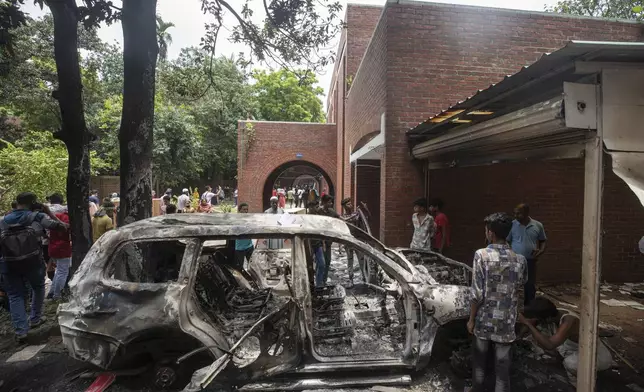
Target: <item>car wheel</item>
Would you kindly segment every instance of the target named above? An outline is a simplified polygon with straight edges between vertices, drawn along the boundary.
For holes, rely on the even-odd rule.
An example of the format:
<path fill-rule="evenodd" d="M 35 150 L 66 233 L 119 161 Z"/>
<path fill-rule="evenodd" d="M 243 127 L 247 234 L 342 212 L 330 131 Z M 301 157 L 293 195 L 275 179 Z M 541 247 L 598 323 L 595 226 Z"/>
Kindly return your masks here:
<path fill-rule="evenodd" d="M 161 365 L 157 366 L 155 370 L 154 381 L 155 386 L 163 390 L 171 388 L 176 382 L 178 377 L 177 374 L 177 370 L 175 367 L 168 364 L 169 365 Z"/>

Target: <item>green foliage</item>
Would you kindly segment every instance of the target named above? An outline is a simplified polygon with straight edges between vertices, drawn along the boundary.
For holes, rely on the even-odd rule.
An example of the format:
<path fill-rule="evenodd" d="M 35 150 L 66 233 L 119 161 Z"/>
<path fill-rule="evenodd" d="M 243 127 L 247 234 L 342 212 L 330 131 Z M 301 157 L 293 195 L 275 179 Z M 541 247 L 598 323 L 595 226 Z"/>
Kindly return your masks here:
<path fill-rule="evenodd" d="M 317 83 L 317 79 L 312 73 L 303 71 L 293 72 L 286 69 L 283 69 L 269 73 L 260 69 L 253 72 L 253 77 L 256 82 L 254 87 L 259 107 L 259 115 L 261 120 L 276 121 L 319 122 L 324 122 L 325 119 L 320 98 L 324 92 L 322 88 L 313 86 Z M 298 77 L 298 74 L 303 74 L 303 77 Z"/>
<path fill-rule="evenodd" d="M 213 58 L 197 48 L 187 48 L 182 50 L 178 59 L 160 68 L 158 88 L 162 97 L 171 104 L 184 106 L 203 131 L 202 161 L 203 177 L 209 180 L 216 178 L 235 178 L 237 162 L 237 121 L 252 115 L 256 112 L 256 103 L 246 76 L 238 67 L 234 60 L 223 57 Z"/>
<path fill-rule="evenodd" d="M 91 122 L 93 123 L 94 133 L 97 137 L 92 143 L 92 150 L 96 152 L 97 156 L 104 160 L 107 165 L 106 172 L 100 172 L 104 174 L 118 173 L 120 167 L 119 146 L 118 134 L 121 120 L 122 106 L 122 94 L 116 96 L 108 97 L 103 103 L 103 105 L 92 118 Z"/>
<path fill-rule="evenodd" d="M 27 19 L 27 23 L 12 31 L 14 55 L 3 59 L 0 55 L 0 63 L 4 64 L 3 70 L 0 74 L 0 105 L 11 112 L 12 116 L 20 118 L 21 126 L 27 129 L 56 132 L 60 127 L 60 111 L 57 101 L 52 98 L 52 93 L 57 89 L 58 81 L 54 56 L 54 34 L 53 19 L 49 14 L 40 19 Z M 102 77 L 99 72 L 104 68 L 101 61 L 105 47 L 98 37 L 96 31 L 79 28 L 79 48 L 83 49 L 84 55 L 81 60 L 81 74 L 83 85 L 83 95 L 86 113 L 89 118 L 101 107 L 104 97 Z"/>
<path fill-rule="evenodd" d="M 546 9 L 549 11 L 577 15 L 610 18 L 620 18 L 627 19 L 644 20 L 644 15 L 642 12 L 642 7 L 644 4 L 643 0 L 561 0 L 554 6 Z"/>
<path fill-rule="evenodd" d="M 172 35 L 167 30 L 171 28 L 176 26 L 171 22 L 166 22 L 157 14 L 157 37 L 159 49 L 159 61 L 167 61 L 168 46 L 173 42 Z"/>
<path fill-rule="evenodd" d="M 215 178 L 233 178 L 236 173 L 237 147 L 237 121 L 255 111 L 252 90 L 245 75 L 240 71 L 234 61 L 223 57 L 212 60 L 212 66 L 203 52 L 195 48 L 184 49 L 177 60 L 164 63 L 159 66 L 155 115 L 153 169 L 154 188 L 158 189 L 185 184 L 203 177 L 209 180 Z M 88 120 L 96 137 L 91 147 L 106 164 L 105 174 L 118 173 L 119 168 L 118 135 L 122 110 L 122 95 L 112 95 L 104 100 L 101 107 Z M 213 80 L 216 87 L 205 88 L 209 80 Z"/>
<path fill-rule="evenodd" d="M 235 179 L 237 168 L 237 120 L 252 118 L 287 121 L 324 121 L 321 101 L 322 89 L 314 87 L 315 77 L 307 71 L 292 72 L 284 70 L 271 73 L 256 71 L 254 86 L 234 58 L 214 57 L 210 51 L 202 48 L 184 48 L 176 60 L 160 62 L 157 67 L 153 167 L 154 188 L 177 187 L 203 180 L 213 183 L 221 179 Z M 0 149 L 6 149 L 20 158 L 23 163 L 33 158 L 35 168 L 43 157 L 37 150 L 41 149 L 51 158 L 54 151 L 61 152 L 61 143 L 51 145 L 45 136 L 60 129 L 60 109 L 51 94 L 58 88 L 53 45 L 53 21 L 50 15 L 39 19 L 26 18 L 25 23 L 12 30 L 13 56 L 7 56 L 0 52 L 0 138 L 13 144 L 11 148 L 0 142 Z M 105 175 L 119 175 L 119 133 L 123 101 L 123 59 L 121 46 L 101 42 L 93 29 L 80 28 L 79 32 L 82 55 L 80 59 L 85 114 L 88 130 L 93 136 L 90 147 L 93 173 Z M 170 44 L 170 24 L 158 19 L 157 24 L 160 43 Z M 245 129 L 249 149 L 254 139 L 254 129 Z M 58 175 L 57 182 L 64 185 L 65 175 Z M 62 189 L 54 187 L 44 193 Z"/>
<path fill-rule="evenodd" d="M 65 195 L 66 185 L 68 156 L 66 147 L 62 142 L 55 140 L 50 132 L 44 131 L 39 132 L 30 131 L 22 139 L 14 144 L 4 141 L 0 141 L 1 146 L 0 153 L 0 211 L 8 211 L 11 203 L 20 192 L 29 191 L 34 192 L 40 200 L 55 192 Z M 104 163 L 94 155 L 91 155 L 91 163 L 93 168 L 100 168 Z"/>
<path fill-rule="evenodd" d="M 202 140 L 203 131 L 185 107 L 158 105 L 155 109 L 153 164 L 153 170 L 156 180 L 165 186 L 173 187 L 185 184 L 187 180 L 198 177 L 202 170 L 201 161 L 203 138 Z"/>
<path fill-rule="evenodd" d="M 234 207 L 232 204 L 228 203 L 221 203 L 219 206 L 220 211 L 223 213 L 230 213 L 233 211 Z"/>
<path fill-rule="evenodd" d="M 251 0 L 228 1 L 224 0 L 201 0 L 203 12 L 213 15 L 214 22 L 206 25 L 206 33 L 202 40 L 203 49 L 209 53 L 214 53 L 221 27 L 232 32 L 231 41 L 249 46 L 251 53 L 250 59 L 245 60 L 240 52 L 240 59 L 245 63 L 250 63 L 254 60 L 275 63 L 285 68 L 290 65 L 301 64 L 312 70 L 322 69 L 334 62 L 334 52 L 320 49 L 330 47 L 333 40 L 339 33 L 343 25 L 339 16 L 342 6 L 339 0 L 305 0 L 291 1 L 281 0 L 263 1 L 263 7 L 259 7 Z"/>

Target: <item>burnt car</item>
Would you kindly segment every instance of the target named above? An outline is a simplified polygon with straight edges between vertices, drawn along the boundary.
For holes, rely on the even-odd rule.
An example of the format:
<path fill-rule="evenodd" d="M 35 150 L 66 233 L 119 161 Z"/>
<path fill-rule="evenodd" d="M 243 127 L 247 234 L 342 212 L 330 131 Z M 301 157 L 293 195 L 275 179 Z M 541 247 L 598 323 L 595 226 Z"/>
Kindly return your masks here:
<path fill-rule="evenodd" d="M 175 381 L 177 368 L 198 357 L 190 370 L 184 391 L 199 391 L 213 383 L 230 386 L 243 390 L 298 390 L 329 386 L 406 384 L 410 382 L 409 371 L 428 365 L 438 328 L 456 320 L 465 320 L 469 315 L 471 267 L 436 254 L 407 249 L 392 250 L 361 230 L 338 219 L 308 215 L 236 214 L 177 214 L 146 219 L 104 234 L 93 246 L 70 283 L 72 295 L 69 302 L 60 305 L 58 317 L 64 343 L 73 357 L 105 369 L 116 368 L 138 356 L 145 356 L 157 365 L 157 387 L 166 389 Z M 332 258 L 327 286 L 314 286 L 314 246 L 330 246 Z M 243 266 L 235 261 L 235 243 L 252 240 L 256 249 Z M 350 372 L 351 376 L 332 378 L 337 372 Z M 354 271 L 347 270 L 348 259 L 353 259 Z M 353 274 L 360 283 L 352 283 L 346 277 Z"/>

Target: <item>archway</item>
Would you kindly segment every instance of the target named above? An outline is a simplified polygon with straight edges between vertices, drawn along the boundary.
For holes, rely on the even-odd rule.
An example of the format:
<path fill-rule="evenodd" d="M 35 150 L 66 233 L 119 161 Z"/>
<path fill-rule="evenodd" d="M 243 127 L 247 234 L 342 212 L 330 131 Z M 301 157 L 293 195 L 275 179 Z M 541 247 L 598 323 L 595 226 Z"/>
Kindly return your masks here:
<path fill-rule="evenodd" d="M 326 191 L 331 195 L 335 195 L 335 191 L 333 183 L 330 176 L 319 166 L 307 161 L 299 160 L 294 161 L 290 161 L 281 165 L 272 171 L 265 181 L 264 188 L 262 194 L 262 203 L 264 211 L 270 207 L 270 199 L 274 186 L 287 187 L 291 187 L 297 185 L 303 186 L 304 185 L 315 186 L 319 193 Z"/>

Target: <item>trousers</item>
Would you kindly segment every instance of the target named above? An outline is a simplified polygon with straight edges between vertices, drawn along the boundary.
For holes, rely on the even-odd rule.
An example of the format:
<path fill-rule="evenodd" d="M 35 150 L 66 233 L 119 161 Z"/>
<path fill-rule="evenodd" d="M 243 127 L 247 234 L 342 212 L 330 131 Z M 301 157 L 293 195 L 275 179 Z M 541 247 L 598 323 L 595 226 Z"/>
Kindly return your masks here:
<path fill-rule="evenodd" d="M 10 312 L 16 335 L 22 336 L 26 335 L 29 330 L 29 320 L 33 323 L 40 321 L 45 297 L 45 275 L 46 269 L 44 261 L 33 267 L 21 272 L 3 271 L 3 281 L 6 287 L 10 305 Z M 25 305 L 25 299 L 28 294 L 25 283 L 30 284 L 32 291 L 32 299 L 30 316 L 28 320 Z"/>
<path fill-rule="evenodd" d="M 53 299 L 60 299 L 61 292 L 65 286 L 69 274 L 69 270 L 71 263 L 71 258 L 51 258 L 56 264 L 55 274 L 54 277 L 49 294 Z"/>
<path fill-rule="evenodd" d="M 510 392 L 510 384 L 511 344 L 498 343 L 493 341 L 480 339 L 476 336 L 473 346 L 473 373 L 472 384 L 473 382 L 472 392 L 483 392 L 485 389 L 485 383 L 488 354 L 491 349 L 494 353 L 495 363 L 495 392 Z"/>

